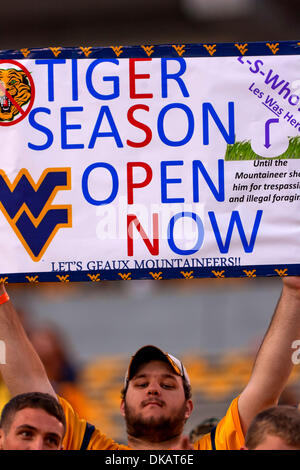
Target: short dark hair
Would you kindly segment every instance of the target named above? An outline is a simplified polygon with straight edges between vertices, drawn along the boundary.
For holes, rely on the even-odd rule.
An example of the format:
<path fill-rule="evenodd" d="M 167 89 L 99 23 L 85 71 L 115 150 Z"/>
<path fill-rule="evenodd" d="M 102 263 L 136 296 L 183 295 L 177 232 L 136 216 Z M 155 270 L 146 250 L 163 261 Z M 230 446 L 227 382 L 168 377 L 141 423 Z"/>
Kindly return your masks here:
<path fill-rule="evenodd" d="M 279 405 L 268 409 L 261 412 L 255 417 L 250 425 L 245 438 L 245 446 L 250 450 L 254 449 L 265 440 L 266 435 L 271 435 L 280 437 L 285 443 L 291 446 L 300 447 L 300 410 L 295 407 L 287 405 Z"/>
<path fill-rule="evenodd" d="M 183 386 L 184 390 L 185 398 L 187 400 L 191 399 L 192 395 L 192 391 L 191 386 L 185 379 L 186 378 L 182 377 Z M 121 398 L 124 399 L 125 399 L 128 387 L 129 382 L 127 382 L 127 385 L 122 388 L 121 393 Z"/>
<path fill-rule="evenodd" d="M 64 435 L 66 430 L 66 420 L 64 412 L 62 407 L 55 397 L 51 395 L 46 393 L 36 392 L 31 392 L 17 395 L 10 400 L 3 408 L 1 415 L 0 422 L 0 426 L 6 433 L 8 432 L 16 412 L 26 408 L 42 409 L 50 415 L 55 417 L 58 421 L 62 423 L 64 428 Z"/>
<path fill-rule="evenodd" d="M 219 419 L 213 417 L 207 419 L 203 421 L 198 425 L 190 431 L 189 436 L 190 441 L 194 443 L 206 434 L 208 434 L 212 429 L 216 427 L 219 421 Z"/>

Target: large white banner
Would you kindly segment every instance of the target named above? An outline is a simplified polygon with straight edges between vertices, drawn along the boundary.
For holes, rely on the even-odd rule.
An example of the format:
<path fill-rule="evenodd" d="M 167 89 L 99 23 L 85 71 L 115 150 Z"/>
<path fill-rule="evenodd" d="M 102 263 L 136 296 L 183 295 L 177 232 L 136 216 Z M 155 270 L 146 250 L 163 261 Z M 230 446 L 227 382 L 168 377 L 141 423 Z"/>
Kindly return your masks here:
<path fill-rule="evenodd" d="M 6 51 L 0 52 L 0 134 L 1 150 L 0 183 L 1 279 L 10 282 L 71 281 L 99 281 L 107 279 L 150 279 L 240 276 L 286 275 L 300 273 L 300 69 L 299 42 L 270 43 L 88 48 Z"/>

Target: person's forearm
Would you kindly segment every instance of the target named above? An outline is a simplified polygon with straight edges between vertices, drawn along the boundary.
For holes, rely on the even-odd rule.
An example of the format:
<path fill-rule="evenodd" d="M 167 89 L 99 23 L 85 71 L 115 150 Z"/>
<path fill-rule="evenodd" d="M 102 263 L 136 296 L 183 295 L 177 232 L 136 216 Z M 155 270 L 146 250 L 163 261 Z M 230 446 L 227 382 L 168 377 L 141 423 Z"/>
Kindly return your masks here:
<path fill-rule="evenodd" d="M 274 313 L 272 320 L 257 355 L 249 382 L 239 397 L 239 409 L 242 428 L 245 433 L 256 414 L 269 407 L 277 404 L 281 394 L 286 385 L 293 367 L 292 356 L 293 353 L 292 344 L 296 339 L 300 339 L 300 277 L 284 279 L 282 292 Z"/>
<path fill-rule="evenodd" d="M 284 283 L 283 289 L 270 325 L 257 355 L 252 373 L 250 382 L 255 382 L 255 386 L 261 388 L 267 401 L 274 402 L 278 399 L 289 377 L 293 367 L 292 358 L 292 344 L 295 339 L 300 339 L 300 290 L 293 288 Z"/>
<path fill-rule="evenodd" d="M 0 305 L 0 340 L 4 341 L 5 349 L 5 364 L 0 365 L 0 371 L 6 385 L 13 396 L 22 393 L 37 391 L 42 392 L 49 393 L 55 396 L 52 386 L 49 382 L 44 368 L 39 357 L 30 342 L 25 332 L 11 301 L 10 300 Z M 0 288 L 0 295 L 6 292 L 4 287 L 1 283 Z"/>

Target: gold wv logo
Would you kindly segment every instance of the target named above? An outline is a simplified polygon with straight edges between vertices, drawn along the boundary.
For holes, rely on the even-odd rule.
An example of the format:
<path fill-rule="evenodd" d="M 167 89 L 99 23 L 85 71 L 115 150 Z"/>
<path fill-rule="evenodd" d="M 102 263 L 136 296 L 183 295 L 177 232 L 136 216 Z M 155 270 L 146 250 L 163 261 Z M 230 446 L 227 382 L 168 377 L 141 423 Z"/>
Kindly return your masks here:
<path fill-rule="evenodd" d="M 153 272 L 149 272 L 149 273 L 153 278 L 153 279 L 157 280 L 161 280 L 162 278 L 162 272 L 157 272 L 159 273 Z"/>
<path fill-rule="evenodd" d="M 90 279 L 91 281 L 95 282 L 99 282 L 100 280 L 100 275 L 99 273 L 94 275 L 90 274 L 87 274 L 87 275 Z"/>
<path fill-rule="evenodd" d="M 248 276 L 246 277 L 252 278 L 256 277 L 256 269 L 252 270 L 253 271 L 249 270 L 243 270 L 243 272 Z"/>
<path fill-rule="evenodd" d="M 184 277 L 186 279 L 193 279 L 194 277 L 193 275 L 192 277 L 193 271 L 188 272 L 182 271 L 181 272 L 181 273 Z"/>
<path fill-rule="evenodd" d="M 124 273 L 118 273 L 119 276 L 124 280 L 131 280 L 131 273 L 126 273 L 128 274 Z"/>
<path fill-rule="evenodd" d="M 123 50 L 122 46 L 111 46 L 112 49 L 115 53 L 118 58 L 123 52 Z"/>
<path fill-rule="evenodd" d="M 245 44 L 240 44 L 236 43 L 235 45 L 238 49 L 241 54 L 243 55 L 247 52 L 248 48 L 247 49 L 248 44 L 247 43 Z"/>
<path fill-rule="evenodd" d="M 149 58 L 153 53 L 154 51 L 154 46 L 145 46 L 143 45 L 141 46 L 146 53 Z"/>
<path fill-rule="evenodd" d="M 210 45 L 203 44 L 203 47 L 209 52 L 210 56 L 213 56 L 215 54 L 216 50 L 216 44 Z"/>
<path fill-rule="evenodd" d="M 288 270 L 287 268 L 285 269 L 274 269 L 275 272 L 281 277 L 287 276 L 288 274 Z"/>
<path fill-rule="evenodd" d="M 279 50 L 279 43 L 266 43 L 266 44 L 272 52 L 274 54 L 276 54 Z"/>
<path fill-rule="evenodd" d="M 25 58 L 30 54 L 30 50 L 26 48 L 23 48 L 19 50 L 21 51 L 21 52 Z"/>
<path fill-rule="evenodd" d="M 219 271 L 212 270 L 212 272 L 215 276 L 217 278 L 223 278 L 225 277 L 224 272 L 225 272 L 224 270 L 220 271 Z"/>
<path fill-rule="evenodd" d="M 58 281 L 63 282 L 65 283 L 69 282 L 69 275 L 56 275 L 56 277 L 60 280 Z"/>
<path fill-rule="evenodd" d="M 38 280 L 38 275 L 34 276 L 25 276 L 30 283 L 36 283 L 40 282 Z"/>
<path fill-rule="evenodd" d="M 61 52 L 61 47 L 50 47 L 50 49 L 55 57 L 59 57 L 58 56 Z"/>
<path fill-rule="evenodd" d="M 181 57 L 185 52 L 185 45 L 172 45 L 172 47 L 176 50 L 177 54 Z"/>
<path fill-rule="evenodd" d="M 86 57 L 90 57 L 88 56 L 90 55 L 92 51 L 92 47 L 80 47 L 80 48 Z"/>

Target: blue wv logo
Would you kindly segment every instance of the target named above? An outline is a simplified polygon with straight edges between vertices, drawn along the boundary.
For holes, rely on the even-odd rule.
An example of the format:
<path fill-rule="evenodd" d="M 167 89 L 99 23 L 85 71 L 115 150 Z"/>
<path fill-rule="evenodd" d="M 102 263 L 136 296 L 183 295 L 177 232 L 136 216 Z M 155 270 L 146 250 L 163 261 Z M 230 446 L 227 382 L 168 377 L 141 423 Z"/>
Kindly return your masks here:
<path fill-rule="evenodd" d="M 71 205 L 52 205 L 52 201 L 59 190 L 71 190 L 71 168 L 49 168 L 44 171 L 36 184 L 27 169 L 21 169 L 13 183 L 10 182 L 5 172 L 0 169 L 0 208 L 17 236 L 33 261 L 39 261 L 59 229 L 63 227 L 72 227 L 72 218 Z"/>

